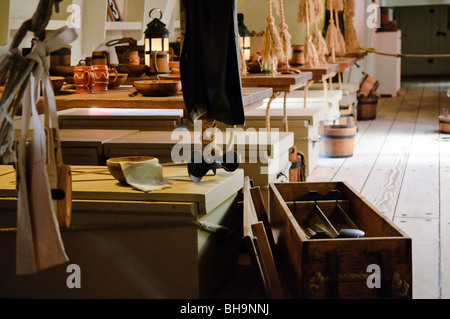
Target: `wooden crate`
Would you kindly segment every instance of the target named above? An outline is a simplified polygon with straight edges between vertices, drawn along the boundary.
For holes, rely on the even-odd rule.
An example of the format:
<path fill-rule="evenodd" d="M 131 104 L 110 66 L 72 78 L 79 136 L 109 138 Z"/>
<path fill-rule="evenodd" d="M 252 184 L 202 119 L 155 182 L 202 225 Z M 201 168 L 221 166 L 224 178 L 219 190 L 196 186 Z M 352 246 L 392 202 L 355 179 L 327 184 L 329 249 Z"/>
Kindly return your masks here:
<path fill-rule="evenodd" d="M 106 167 L 96 166 L 72 166 L 73 188 L 73 204 L 71 227 L 61 229 L 62 240 L 69 259 L 67 263 L 43 270 L 34 275 L 26 276 L 15 276 L 16 235 L 14 231 L 2 232 L 0 239 L 0 249 L 2 256 L 0 263 L 0 298 L 101 298 L 186 299 L 209 298 L 235 271 L 238 261 L 238 232 L 233 229 L 239 224 L 238 207 L 239 192 L 243 185 L 244 174 L 240 169 L 232 173 L 220 171 L 214 176 L 208 174 L 198 185 L 190 181 L 186 167 L 165 167 L 163 177 L 172 183 L 172 187 L 158 191 L 144 192 L 119 184 L 108 172 Z M 16 206 L 15 173 L 12 166 L 0 165 L 0 228 L 16 227 Z M 72 272 L 67 272 L 67 267 L 72 264 L 80 266 L 81 289 L 71 289 L 65 284 Z M 208 231 L 198 223 L 222 226 L 226 228 L 215 233 Z"/>
<path fill-rule="evenodd" d="M 317 164 L 319 156 L 320 143 L 319 126 L 320 122 L 324 121 L 324 112 L 322 108 L 300 108 L 296 109 L 287 109 L 288 119 L 288 130 L 294 134 L 294 145 L 305 155 L 306 169 L 306 175 L 310 174 Z M 265 116 L 265 109 L 259 108 L 246 112 L 246 127 L 253 127 L 258 129 L 266 127 Z M 276 108 L 278 109 L 271 109 L 271 128 L 277 128 L 280 132 L 284 131 L 283 113 L 282 109 Z"/>
<path fill-rule="evenodd" d="M 412 298 L 412 240 L 401 230 L 365 199 L 344 182 L 336 182 L 310 183 L 302 183 L 270 184 L 270 222 L 279 259 L 283 269 L 283 274 L 290 284 L 290 293 L 297 298 Z M 315 208 L 314 201 L 300 201 L 302 197 L 311 191 L 317 191 L 324 196 L 333 190 L 337 190 L 344 196 L 338 202 L 359 229 L 365 231 L 365 236 L 361 238 L 345 238 L 315 239 L 309 238 L 315 233 L 310 231 L 311 223 L 319 223 Z M 316 202 L 336 229 L 350 228 L 336 208 L 336 200 Z M 367 284 L 368 280 L 372 281 L 373 270 L 368 270 L 378 264 L 381 270 L 381 287 L 369 288 Z"/>
<path fill-rule="evenodd" d="M 74 108 L 57 112 L 58 118 L 59 129 L 120 129 L 147 130 L 172 130 L 182 124 L 183 114 L 183 109 L 156 109 L 102 108 Z"/>

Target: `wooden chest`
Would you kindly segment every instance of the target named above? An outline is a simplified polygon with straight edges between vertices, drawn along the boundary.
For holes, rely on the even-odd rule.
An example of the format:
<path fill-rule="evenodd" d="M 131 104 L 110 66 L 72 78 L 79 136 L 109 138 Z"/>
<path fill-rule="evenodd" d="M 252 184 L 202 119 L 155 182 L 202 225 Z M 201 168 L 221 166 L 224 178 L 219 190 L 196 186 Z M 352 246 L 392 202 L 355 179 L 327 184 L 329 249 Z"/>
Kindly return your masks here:
<path fill-rule="evenodd" d="M 2 256 L 0 263 L 0 298 L 134 298 L 176 299 L 209 298 L 220 287 L 237 266 L 238 256 L 237 232 L 235 228 L 238 223 L 237 195 L 243 185 L 243 170 L 238 170 L 232 173 L 218 171 L 216 176 L 209 174 L 197 185 L 189 180 L 186 167 L 164 167 L 164 178 L 173 184 L 171 188 L 146 193 L 118 184 L 103 166 L 72 166 L 73 186 L 73 205 L 71 226 L 60 231 L 68 259 L 68 263 L 40 271 L 36 275 L 24 276 L 15 276 L 15 244 L 16 236 L 14 231 L 2 232 L 0 238 L 0 249 Z M 0 227 L 16 227 L 15 175 L 12 166 L 0 166 Z M 66 283 L 72 272 L 67 272 L 68 265 L 79 265 L 81 288 L 69 288 Z M 216 234 L 204 227 L 204 223 L 219 228 Z"/>
<path fill-rule="evenodd" d="M 135 130 L 123 130 L 119 129 L 115 130 L 101 129 L 60 129 L 59 134 L 61 143 L 62 153 L 64 163 L 71 165 L 106 165 L 106 158 L 103 147 L 104 143 L 117 138 L 123 137 L 130 134 L 139 132 Z"/>
<path fill-rule="evenodd" d="M 237 130 L 235 137 L 234 149 L 241 155 L 241 164 L 238 166 L 244 170 L 245 175 L 250 176 L 256 185 L 268 188 L 269 182 L 279 181 L 283 181 L 283 176 L 289 177 L 289 170 L 290 166 L 289 157 L 289 148 L 293 146 L 294 142 L 294 137 L 293 133 L 282 132 L 270 134 L 266 132 Z M 142 131 L 137 133 L 129 135 L 109 141 L 103 145 L 107 157 L 115 157 L 135 155 L 145 155 L 157 157 L 163 163 L 186 161 L 190 160 L 190 151 L 202 146 L 197 141 L 197 132 L 187 131 L 166 132 L 164 131 Z M 216 137 L 217 142 L 224 150 L 229 139 L 229 131 L 222 131 Z"/>
<path fill-rule="evenodd" d="M 401 230 L 374 207 L 344 182 L 270 184 L 270 222 L 281 267 L 290 287 L 290 292 L 294 298 L 412 298 L 412 259 L 411 252 L 412 240 Z M 341 207 L 358 229 L 366 232 L 363 238 L 340 238 L 318 239 L 312 236 L 323 234 L 317 227 L 326 228 L 319 216 L 321 211 L 339 234 L 343 234 L 342 229 L 350 229 L 352 224 L 347 222 L 340 209 Z"/>
<path fill-rule="evenodd" d="M 319 157 L 320 142 L 319 125 L 324 119 L 324 113 L 323 108 L 301 108 L 293 109 L 291 108 L 287 110 L 288 118 L 288 130 L 294 134 L 294 145 L 305 155 L 306 169 L 306 174 L 309 175 L 316 165 Z M 266 127 L 265 118 L 265 109 L 261 108 L 258 108 L 253 110 L 246 112 L 246 127 L 252 127 L 257 129 Z M 270 110 L 271 118 L 271 128 L 277 128 L 280 132 L 284 131 L 283 110 L 279 108 Z"/>
<path fill-rule="evenodd" d="M 337 124 L 340 116 L 339 107 L 339 102 L 342 98 L 342 90 L 327 90 L 326 103 L 325 100 L 325 95 L 324 91 L 316 90 L 308 90 L 306 100 L 306 108 L 323 109 L 323 114 L 325 123 L 332 124 Z M 305 108 L 304 90 L 296 90 L 288 93 L 286 100 L 286 105 L 288 109 L 298 109 Z M 280 95 L 271 102 L 270 110 L 279 109 L 283 109 L 284 103 L 284 96 Z M 265 99 L 263 105 L 259 108 L 266 108 L 269 99 Z"/>
<path fill-rule="evenodd" d="M 183 109 L 140 109 L 118 108 L 72 108 L 74 109 L 63 110 L 58 112 L 58 121 L 60 129 L 122 129 L 145 130 L 172 130 L 182 124 L 183 114 Z"/>
<path fill-rule="evenodd" d="M 135 130 L 112 130 L 90 129 L 61 129 L 59 132 L 63 162 L 70 165 L 106 165 L 106 158 L 103 147 L 104 143 L 113 139 L 122 137 L 131 134 L 139 132 Z M 15 138 L 20 137 L 20 130 L 15 130 Z M 32 131 L 30 128 L 27 138 L 32 139 Z"/>
<path fill-rule="evenodd" d="M 358 102 L 357 99 L 357 93 L 359 89 L 359 83 L 346 82 L 342 82 L 340 86 L 339 83 L 333 83 L 332 86 L 332 90 L 342 90 L 342 97 L 339 103 L 340 107 L 343 108 L 348 108 L 350 104 L 354 107 L 356 107 Z M 323 90 L 323 85 L 318 83 L 315 83 L 310 86 L 309 90 Z"/>

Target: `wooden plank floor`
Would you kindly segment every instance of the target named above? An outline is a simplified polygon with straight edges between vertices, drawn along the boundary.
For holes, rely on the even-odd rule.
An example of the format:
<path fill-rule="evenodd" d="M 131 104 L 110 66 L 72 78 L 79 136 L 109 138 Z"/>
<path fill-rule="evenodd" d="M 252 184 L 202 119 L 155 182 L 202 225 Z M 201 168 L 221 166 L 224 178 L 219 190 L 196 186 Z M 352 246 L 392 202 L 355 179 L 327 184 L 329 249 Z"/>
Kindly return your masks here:
<path fill-rule="evenodd" d="M 379 99 L 376 119 L 371 121 L 358 121 L 358 129 L 353 156 L 345 159 L 320 158 L 316 167 L 306 181 L 346 181 L 389 218 L 406 232 L 412 238 L 413 254 L 413 298 L 418 299 L 450 299 L 450 134 L 440 134 L 438 115 L 442 113 L 443 108 L 450 108 L 450 97 L 446 96 L 450 85 L 449 79 L 419 80 L 402 80 L 402 89 L 396 97 L 384 98 Z"/>

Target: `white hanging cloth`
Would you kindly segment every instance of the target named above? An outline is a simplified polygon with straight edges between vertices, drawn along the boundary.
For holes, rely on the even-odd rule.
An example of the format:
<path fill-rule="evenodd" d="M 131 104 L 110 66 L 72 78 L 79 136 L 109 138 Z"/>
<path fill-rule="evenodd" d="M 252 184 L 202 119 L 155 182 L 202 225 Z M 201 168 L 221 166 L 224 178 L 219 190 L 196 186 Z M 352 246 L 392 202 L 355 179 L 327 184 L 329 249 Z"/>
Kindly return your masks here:
<path fill-rule="evenodd" d="M 17 182 L 18 193 L 16 267 L 16 274 L 33 274 L 41 270 L 64 263 L 68 260 L 61 238 L 57 214 L 57 201 L 53 199 L 51 190 L 58 189 L 61 185 L 59 184 L 62 165 L 58 133 L 58 127 L 54 94 L 49 75 L 50 53 L 57 50 L 74 41 L 77 37 L 75 30 L 67 27 L 48 33 L 45 40 L 36 42 L 32 51 L 26 58 L 34 60 L 36 64 L 30 76 L 22 102 L 22 115 L 21 134 L 18 141 Z M 41 90 L 42 85 L 45 119 L 44 127 L 41 123 L 36 106 Z M 27 140 L 27 133 L 31 120 L 33 124 L 33 133 L 31 141 Z M 70 169 L 65 168 L 66 180 L 70 175 Z M 70 196 L 71 188 L 65 190 L 66 196 Z"/>

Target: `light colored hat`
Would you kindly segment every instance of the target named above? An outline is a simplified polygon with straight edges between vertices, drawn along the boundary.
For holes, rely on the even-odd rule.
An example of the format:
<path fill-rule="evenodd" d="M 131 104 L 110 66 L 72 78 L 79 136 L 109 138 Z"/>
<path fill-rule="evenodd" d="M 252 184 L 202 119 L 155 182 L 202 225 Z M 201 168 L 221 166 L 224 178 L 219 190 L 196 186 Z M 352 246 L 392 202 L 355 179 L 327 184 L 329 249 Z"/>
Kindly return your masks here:
<path fill-rule="evenodd" d="M 128 184 L 138 189 L 146 192 L 151 191 L 158 190 L 170 187 L 171 183 L 164 180 L 163 175 L 163 169 L 159 162 L 158 158 L 154 158 L 146 161 L 121 161 L 120 164 L 122 170 Z"/>

